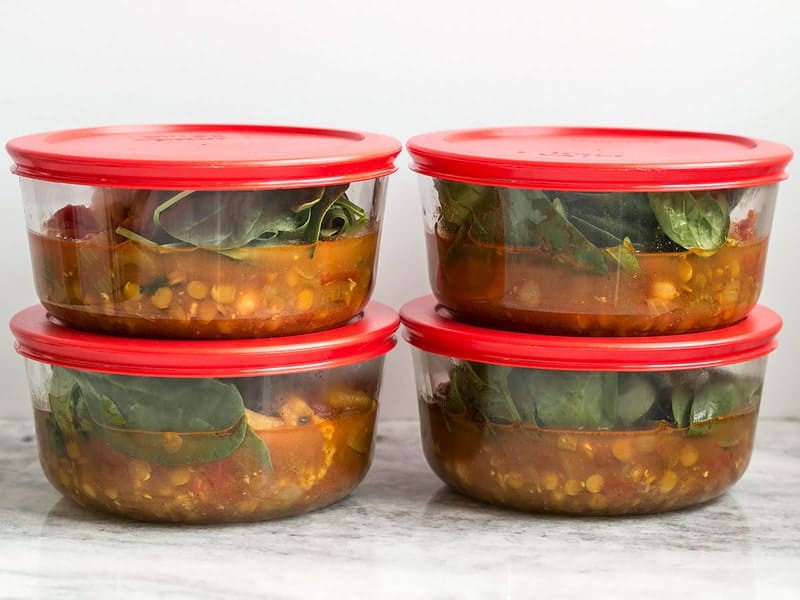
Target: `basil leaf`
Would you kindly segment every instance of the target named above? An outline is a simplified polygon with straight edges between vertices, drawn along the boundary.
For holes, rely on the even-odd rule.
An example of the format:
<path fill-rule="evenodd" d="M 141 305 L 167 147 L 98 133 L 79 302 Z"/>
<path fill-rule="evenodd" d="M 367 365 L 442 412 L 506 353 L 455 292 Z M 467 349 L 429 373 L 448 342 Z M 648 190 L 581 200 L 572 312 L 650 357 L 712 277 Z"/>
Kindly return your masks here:
<path fill-rule="evenodd" d="M 706 192 L 695 195 L 690 192 L 674 192 L 670 193 L 648 193 L 650 205 L 661 228 L 673 242 L 688 250 L 697 249 L 707 251 L 717 250 L 725 244 L 730 226 L 729 206 L 726 198 Z"/>
<path fill-rule="evenodd" d="M 240 446 L 247 432 L 243 400 L 235 386 L 212 379 L 180 379 L 137 377 L 70 371 L 79 392 L 78 402 L 91 419 L 94 432 L 114 448 L 137 458 L 168 465 L 201 463 L 224 458 Z M 179 437 L 166 444 L 163 433 L 174 433 Z"/>

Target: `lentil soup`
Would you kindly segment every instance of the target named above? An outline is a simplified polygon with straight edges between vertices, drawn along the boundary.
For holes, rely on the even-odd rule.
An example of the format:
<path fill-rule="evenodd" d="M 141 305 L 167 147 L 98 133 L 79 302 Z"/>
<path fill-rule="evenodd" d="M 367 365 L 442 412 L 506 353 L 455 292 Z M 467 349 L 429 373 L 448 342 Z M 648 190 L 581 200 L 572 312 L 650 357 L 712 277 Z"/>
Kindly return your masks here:
<path fill-rule="evenodd" d="M 703 436 L 689 435 L 687 429 L 674 429 L 664 425 L 649 430 L 621 432 L 603 431 L 543 430 L 532 426 L 481 424 L 459 415 L 445 415 L 437 405 L 421 402 L 422 437 L 425 455 L 434 472 L 452 488 L 479 499 L 519 509 L 547 512 L 606 515 L 650 513 L 694 505 L 718 497 L 738 480 L 748 466 L 752 450 L 756 416 L 755 410 L 713 420 Z"/>

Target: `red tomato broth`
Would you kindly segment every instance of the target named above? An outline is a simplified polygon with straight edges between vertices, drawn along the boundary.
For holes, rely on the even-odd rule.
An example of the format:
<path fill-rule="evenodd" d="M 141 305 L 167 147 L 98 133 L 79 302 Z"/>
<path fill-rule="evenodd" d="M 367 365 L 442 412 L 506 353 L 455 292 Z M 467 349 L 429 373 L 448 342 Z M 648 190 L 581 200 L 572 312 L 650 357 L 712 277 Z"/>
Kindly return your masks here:
<path fill-rule="evenodd" d="M 79 240 L 55 238 L 30 232 L 29 237 L 36 289 L 43 306 L 69 326 L 119 335 L 200 339 L 269 337 L 325 330 L 345 323 L 364 307 L 372 291 L 379 233 L 373 231 L 357 236 L 305 245 L 291 245 L 243 249 L 240 261 L 207 249 L 151 247 L 131 241 L 109 243 L 107 234 L 100 234 Z"/>
<path fill-rule="evenodd" d="M 687 430 L 667 427 L 636 431 L 547 430 L 528 425 L 508 425 L 479 423 L 461 415 L 445 414 L 439 404 L 420 400 L 421 427 L 424 453 L 433 471 L 453 489 L 483 501 L 528 511 L 604 515 L 642 514 L 676 509 L 704 502 L 722 494 L 738 480 L 748 466 L 752 451 L 757 413 L 755 409 L 710 421 L 704 435 L 688 435 Z"/>
<path fill-rule="evenodd" d="M 641 273 L 632 274 L 616 268 L 602 274 L 579 270 L 556 261 L 536 248 L 513 248 L 500 245 L 486 245 L 429 232 L 426 236 L 431 287 L 438 300 L 461 319 L 486 326 L 557 335 L 630 336 L 671 334 L 707 330 L 732 324 L 744 318 L 756 303 L 760 294 L 769 239 L 726 245 L 710 256 L 703 256 L 690 252 L 636 253 Z"/>

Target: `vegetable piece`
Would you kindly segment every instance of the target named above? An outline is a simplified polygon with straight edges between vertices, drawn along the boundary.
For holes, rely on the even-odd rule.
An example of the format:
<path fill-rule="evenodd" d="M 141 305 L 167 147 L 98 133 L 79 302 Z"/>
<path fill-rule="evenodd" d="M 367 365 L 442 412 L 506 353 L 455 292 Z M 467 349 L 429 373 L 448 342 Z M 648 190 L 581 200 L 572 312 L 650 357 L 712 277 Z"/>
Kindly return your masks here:
<path fill-rule="evenodd" d="M 551 202 L 543 192 L 536 190 L 524 190 L 509 188 L 501 188 L 498 192 L 504 208 L 506 243 L 515 246 L 537 246 L 560 262 L 570 264 L 576 267 L 604 274 L 608 270 L 603 253 L 567 220 L 563 207 L 558 201 Z"/>
<path fill-rule="evenodd" d="M 676 424 L 680 428 L 688 427 L 691 420 L 692 393 L 688 385 L 682 383 L 675 386 L 672 391 L 671 396 L 671 400 L 672 414 Z"/>
<path fill-rule="evenodd" d="M 692 405 L 692 426 L 698 425 L 707 421 L 732 414 L 742 407 L 746 405 L 749 399 L 745 396 L 745 389 L 734 380 L 711 379 L 696 391 Z"/>
<path fill-rule="evenodd" d="M 609 249 L 608 254 L 630 273 L 639 272 L 633 249 L 649 252 L 673 252 L 680 249 L 716 250 L 725 244 L 730 224 L 730 205 L 724 194 L 706 192 L 696 196 L 689 192 L 635 194 L 560 192 L 489 187 L 444 180 L 435 180 L 440 206 L 440 225 L 460 240 L 467 239 L 480 243 L 501 243 L 512 246 L 540 247 L 551 253 L 557 260 L 602 273 L 608 271 L 598 249 Z"/>
<path fill-rule="evenodd" d="M 625 237 L 619 245 L 611 248 L 605 248 L 604 251 L 625 271 L 635 275 L 640 273 L 641 269 L 635 254 L 634 248 L 630 238 Z"/>
<path fill-rule="evenodd" d="M 712 251 L 721 248 L 726 242 L 730 224 L 729 205 L 724 197 L 706 192 L 695 195 L 690 192 L 674 192 L 670 193 L 648 193 L 651 207 L 660 226 L 670 239 L 687 250 L 695 250 Z"/>
<path fill-rule="evenodd" d="M 491 209 L 493 215 L 496 208 L 497 198 L 495 189 L 490 187 L 437 179 L 434 183 L 439 199 L 441 211 L 441 219 L 449 229 L 454 230 L 465 228 L 470 231 L 464 231 L 475 241 L 483 241 L 490 242 L 496 239 L 497 231 L 485 223 L 481 223 L 481 219 L 476 219 L 477 215 L 487 215 Z"/>
<path fill-rule="evenodd" d="M 70 204 L 62 207 L 53 214 L 44 224 L 43 230 L 49 235 L 60 238 L 74 240 L 80 240 L 100 232 L 101 229 L 94 215 L 88 207 L 81 205 L 74 205 Z"/>
<path fill-rule="evenodd" d="M 257 192 L 180 192 L 159 205 L 153 213 L 153 224 L 174 239 L 195 246 L 225 250 L 244 246 L 259 238 L 273 238 L 284 232 L 291 232 L 306 226 L 308 219 L 302 223 L 302 216 L 309 217 L 309 208 L 321 200 L 324 190 L 320 189 L 302 190 L 308 194 L 298 194 L 289 202 L 281 201 L 285 196 L 276 195 L 272 198 L 265 197 L 267 193 Z"/>
<path fill-rule="evenodd" d="M 673 376 L 657 373 L 598 372 L 584 371 L 556 371 L 510 367 L 476 362 L 458 361 L 451 370 L 449 384 L 437 392 L 442 411 L 455 415 L 464 415 L 489 423 L 516 423 L 536 425 L 544 429 L 559 428 L 580 430 L 647 429 L 664 422 L 681 428 L 690 427 L 691 434 L 702 434 L 710 421 L 733 414 L 755 404 L 761 391 L 760 379 L 704 370 Z"/>
<path fill-rule="evenodd" d="M 54 420 L 58 428 L 66 434 L 70 435 L 91 430 L 91 425 L 84 420 L 79 420 L 77 408 L 80 392 L 69 370 L 53 366 L 48 397 Z"/>
<path fill-rule="evenodd" d="M 65 445 L 62 433 L 52 415 L 48 415 L 44 421 L 46 426 L 49 445 L 57 455 L 64 456 L 66 453 Z"/>
<path fill-rule="evenodd" d="M 531 386 L 534 391 L 536 400 L 536 412 L 538 420 L 544 427 L 559 427 L 579 429 L 603 429 L 612 427 L 615 420 L 615 411 L 610 409 L 617 398 L 609 398 L 610 378 L 616 378 L 616 373 L 591 372 L 553 371 L 539 370 L 532 372 L 533 378 Z"/>
<path fill-rule="evenodd" d="M 640 420 L 646 415 L 656 401 L 657 391 L 651 380 L 646 375 L 635 373 L 620 373 L 618 379 L 617 404 L 617 415 L 623 423 L 630 424 Z"/>
<path fill-rule="evenodd" d="M 71 370 L 54 367 L 54 382 L 51 386 L 51 404 L 56 391 L 63 391 L 70 378 L 74 383 L 71 393 L 73 413 L 82 411 L 87 416 L 80 418 L 71 417 L 71 423 L 88 421 L 92 430 L 114 448 L 137 458 L 168 465 L 194 464 L 221 459 L 240 447 L 248 429 L 241 396 L 235 386 L 212 379 L 172 379 L 122 376 Z M 63 412 L 57 401 L 53 408 L 56 415 Z"/>
<path fill-rule="evenodd" d="M 220 192 L 184 191 L 172 195 L 158 203 L 153 210 L 151 219 L 145 225 L 146 232 L 119 224 L 115 228 L 116 234 L 141 244 L 168 247 L 198 247 L 212 249 L 237 259 L 236 251 L 243 248 L 300 243 L 312 243 L 342 235 L 366 223 L 365 211 L 348 199 L 345 193 L 347 185 L 324 188 L 311 188 L 288 190 Z"/>
<path fill-rule="evenodd" d="M 262 464 L 266 470 L 272 471 L 273 467 L 270 453 L 262 438 L 247 426 L 245 435 L 241 445 L 241 448 L 246 450 L 257 457 L 256 464 Z"/>
<path fill-rule="evenodd" d="M 626 236 L 637 250 L 645 252 L 671 252 L 683 249 L 669 239 L 659 226 L 646 194 L 627 192 L 621 193 L 561 192 L 544 192 L 551 198 L 558 198 L 563 205 L 570 221 L 594 244 L 601 248 L 618 246 Z"/>
<path fill-rule="evenodd" d="M 462 361 L 455 366 L 451 372 L 449 396 L 447 402 L 449 407 L 453 407 L 458 413 L 458 407 L 463 406 L 488 422 L 506 423 L 521 422 L 521 417 L 511 396 L 508 384 L 508 377 L 513 368 L 509 367 L 475 362 Z"/>
<path fill-rule="evenodd" d="M 693 373 L 688 380 L 675 383 L 672 389 L 671 400 L 672 416 L 678 428 L 689 427 L 689 435 L 701 435 L 707 433 L 713 420 L 732 415 L 757 402 L 761 389 L 760 379 L 733 375 L 727 373 L 701 370 Z"/>
<path fill-rule="evenodd" d="M 363 226 L 366 222 L 366 214 L 365 210 L 349 200 L 345 194 L 341 194 L 323 216 L 320 234 L 320 239 L 329 239 L 347 233 L 353 233 L 356 228 Z"/>

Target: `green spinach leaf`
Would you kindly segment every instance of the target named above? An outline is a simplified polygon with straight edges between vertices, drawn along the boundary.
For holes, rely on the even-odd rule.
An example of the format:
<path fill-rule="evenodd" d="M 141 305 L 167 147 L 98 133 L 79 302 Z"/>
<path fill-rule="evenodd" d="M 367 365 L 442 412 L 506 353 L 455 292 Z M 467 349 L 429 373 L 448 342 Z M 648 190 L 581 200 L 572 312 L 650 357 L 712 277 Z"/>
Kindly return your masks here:
<path fill-rule="evenodd" d="M 536 412 L 539 423 L 544 427 L 582 429 L 607 429 L 612 427 L 616 421 L 615 398 L 609 396 L 609 389 L 612 383 L 611 378 L 617 378 L 615 373 L 569 371 L 558 371 L 538 370 L 533 372 L 533 380 L 531 385 L 535 394 Z"/>
<path fill-rule="evenodd" d="M 513 423 L 521 421 L 521 416 L 511 396 L 508 383 L 508 378 L 512 368 L 504 366 L 475 362 L 461 361 L 451 369 L 450 380 L 450 388 L 448 396 L 447 405 L 453 407 L 462 406 L 487 422 L 502 423 Z"/>
<path fill-rule="evenodd" d="M 657 389 L 649 377 L 639 373 L 618 373 L 617 408 L 616 413 L 621 422 L 627 425 L 632 424 L 643 419 L 657 400 Z"/>
<path fill-rule="evenodd" d="M 62 433 L 52 414 L 47 413 L 44 418 L 48 441 L 51 449 L 60 456 L 66 455 L 65 446 Z"/>
<path fill-rule="evenodd" d="M 116 449 L 136 458 L 168 465 L 193 464 L 212 461 L 226 457 L 241 445 L 248 431 L 242 397 L 235 386 L 213 379 L 177 379 L 122 376 L 63 369 L 59 369 L 59 374 L 51 385 L 51 407 L 55 390 L 62 390 L 70 381 L 75 382 L 70 392 L 72 413 L 66 422 L 67 426 L 79 422 Z M 165 444 L 165 434 L 172 434 L 178 437 Z M 53 413 L 58 416 L 63 410 L 56 410 L 57 402 Z"/>
<path fill-rule="evenodd" d="M 185 191 L 174 194 L 159 202 L 153 211 L 152 218 L 153 232 L 149 236 L 122 226 L 115 228 L 117 234 L 140 244 L 170 248 L 200 247 L 210 249 L 237 260 L 242 259 L 246 253 L 239 252 L 247 248 L 291 244 L 312 244 L 321 239 L 332 239 L 353 231 L 367 223 L 365 211 L 346 197 L 347 185 L 322 188 L 240 192 L 225 192 Z"/>
<path fill-rule="evenodd" d="M 463 227 L 469 229 L 472 224 L 476 222 L 476 215 L 482 215 L 496 209 L 497 201 L 495 188 L 447 180 L 435 179 L 434 185 L 438 195 L 441 214 L 441 218 L 447 227 L 454 231 Z M 478 222 L 476 227 L 493 236 L 497 231 L 488 232 L 490 228 L 483 226 Z"/>
<path fill-rule="evenodd" d="M 182 192 L 161 203 L 153 212 L 153 221 L 157 229 L 164 232 L 173 239 L 194 246 L 225 250 L 244 246 L 259 238 L 273 238 L 284 232 L 293 232 L 306 227 L 312 207 L 322 200 L 324 189 L 320 188 L 289 194 L 282 191 L 271 193 L 254 191 L 248 192 Z"/>
<path fill-rule="evenodd" d="M 638 261 L 631 240 L 626 236 L 619 245 L 603 249 L 624 271 L 636 275 L 640 273 L 641 269 Z"/>
<path fill-rule="evenodd" d="M 705 251 L 712 251 L 721 248 L 726 242 L 730 224 L 729 205 L 725 198 L 707 192 L 694 194 L 690 192 L 674 192 L 670 193 L 649 193 L 650 205 L 661 228 L 673 242 L 688 250 L 697 249 Z"/>
<path fill-rule="evenodd" d="M 676 383 L 671 392 L 671 402 L 672 414 L 677 427 L 682 428 L 688 427 L 691 421 L 691 408 L 693 397 L 692 391 L 686 383 Z"/>
<path fill-rule="evenodd" d="M 707 432 L 712 420 L 722 417 L 732 415 L 757 402 L 761 392 L 760 381 L 753 378 L 732 376 L 724 374 L 717 374 L 696 390 L 691 407 L 691 414 L 690 433 L 699 434 Z"/>
<path fill-rule="evenodd" d="M 601 248 L 617 246 L 627 236 L 636 250 L 646 252 L 671 252 L 683 249 L 670 240 L 660 227 L 651 207 L 647 194 L 627 192 L 621 193 L 569 192 L 546 192 L 551 199 L 557 198 L 561 201 L 570 220 L 591 242 Z"/>
<path fill-rule="evenodd" d="M 440 400 L 445 411 L 461 414 L 466 412 L 487 422 L 500 423 L 520 423 L 540 426 L 545 428 L 610 429 L 619 421 L 627 425 L 641 421 L 656 402 L 657 394 L 656 386 L 646 375 L 605 372 L 554 371 L 520 368 L 462 361 L 451 369 L 448 395 Z"/>
<path fill-rule="evenodd" d="M 320 239 L 329 239 L 349 233 L 353 233 L 355 229 L 366 224 L 366 214 L 365 210 L 349 200 L 345 194 L 341 194 L 324 214 L 321 223 L 321 228 Z"/>
<path fill-rule="evenodd" d="M 92 427 L 84 406 L 80 401 L 80 392 L 75 379 L 72 375 L 73 371 L 53 365 L 48 396 L 49 403 L 55 423 L 63 434 L 74 435 L 91 431 Z"/>
<path fill-rule="evenodd" d="M 673 379 L 670 398 L 673 418 L 677 427 L 683 428 L 688 427 L 690 435 L 702 435 L 709 431 L 715 419 L 731 415 L 757 403 L 761 392 L 760 379 L 712 370 L 700 370 L 691 372 L 686 376 L 681 375 Z"/>
<path fill-rule="evenodd" d="M 608 270 L 603 253 L 582 234 L 567 218 L 562 205 L 557 202 L 551 202 L 543 192 L 535 190 L 525 190 L 510 188 L 500 188 L 498 193 L 503 205 L 506 217 L 505 226 L 507 244 L 516 246 L 525 245 L 537 246 L 556 260 L 583 269 L 605 274 Z"/>

